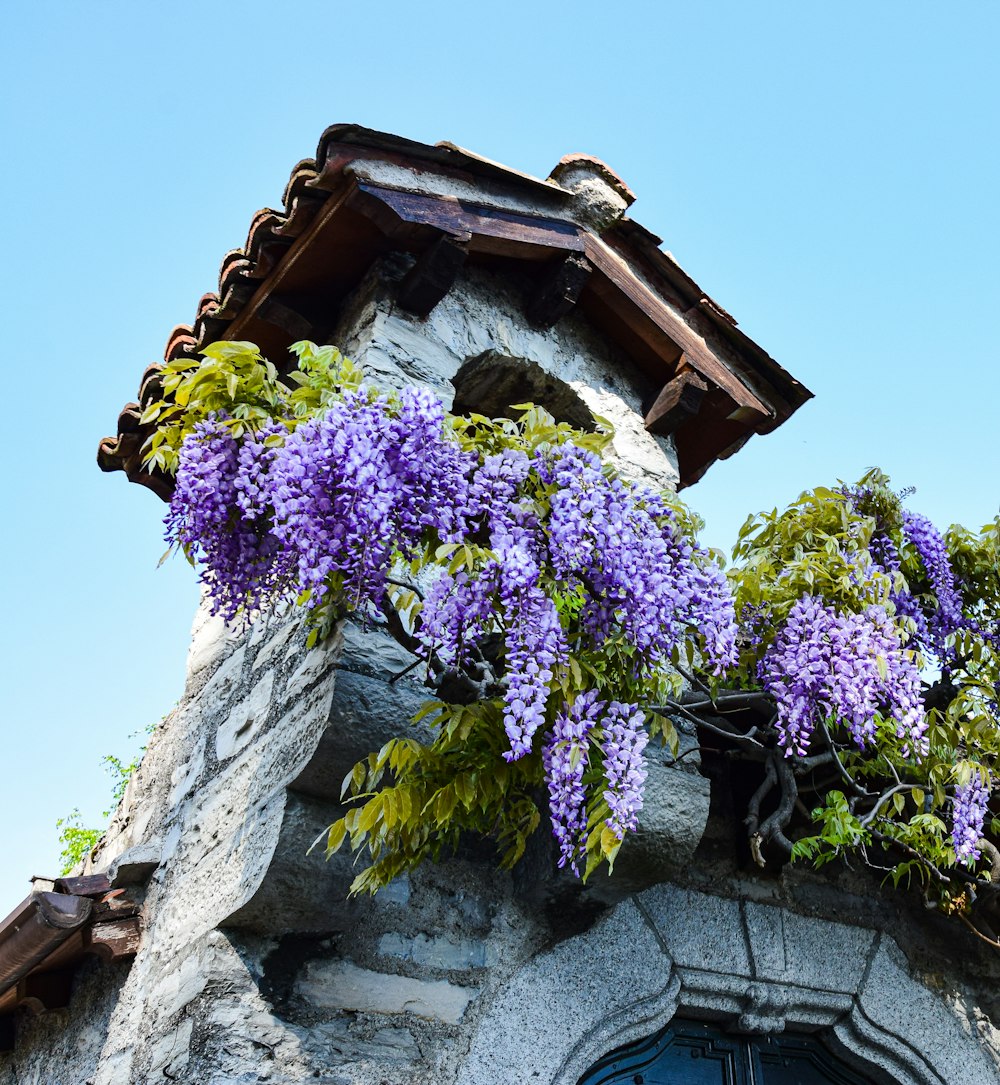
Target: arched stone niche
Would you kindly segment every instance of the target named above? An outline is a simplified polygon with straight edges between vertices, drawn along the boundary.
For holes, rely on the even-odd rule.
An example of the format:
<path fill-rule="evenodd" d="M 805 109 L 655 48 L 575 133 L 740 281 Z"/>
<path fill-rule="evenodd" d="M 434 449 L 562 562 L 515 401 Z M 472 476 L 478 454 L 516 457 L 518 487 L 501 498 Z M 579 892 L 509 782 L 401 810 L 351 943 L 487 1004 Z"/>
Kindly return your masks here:
<path fill-rule="evenodd" d="M 538 956 L 511 977 L 482 1013 L 458 1078 L 458 1085 L 486 1085 L 505 1080 L 552 1085 L 574 1085 L 604 1054 L 661 1030 L 677 1014 L 714 1021 L 735 1032 L 754 1034 L 785 1031 L 819 1033 L 839 1058 L 875 1082 L 909 1085 L 995 1085 L 999 1073 L 969 1028 L 942 1000 L 912 978 L 893 939 L 874 931 L 795 914 L 779 906 L 716 897 L 662 884 L 621 903 L 600 924 Z"/>
<path fill-rule="evenodd" d="M 427 318 L 416 317 L 397 306 L 394 283 L 401 271 L 389 257 L 376 266 L 346 307 L 331 339 L 380 386 L 397 389 L 411 383 L 424 384 L 457 410 L 502 415 L 510 404 L 531 399 L 551 410 L 558 418 L 589 429 L 595 414 L 610 420 L 616 430 L 610 456 L 625 475 L 655 487 L 676 487 L 679 478 L 674 438 L 650 434 L 645 428 L 643 407 L 660 389 L 616 346 L 578 315 L 567 316 L 554 328 L 537 328 L 526 318 L 519 288 L 506 277 L 480 268 L 465 270 Z"/>
<path fill-rule="evenodd" d="M 452 379 L 455 391 L 452 409 L 455 414 L 479 413 L 490 417 L 517 416 L 518 412 L 511 412 L 512 405 L 532 402 L 544 406 L 557 420 L 566 422 L 580 429 L 593 430 L 595 425 L 593 414 L 578 391 L 562 380 L 548 372 L 538 363 L 527 359 L 505 356 L 493 350 L 466 361 Z"/>

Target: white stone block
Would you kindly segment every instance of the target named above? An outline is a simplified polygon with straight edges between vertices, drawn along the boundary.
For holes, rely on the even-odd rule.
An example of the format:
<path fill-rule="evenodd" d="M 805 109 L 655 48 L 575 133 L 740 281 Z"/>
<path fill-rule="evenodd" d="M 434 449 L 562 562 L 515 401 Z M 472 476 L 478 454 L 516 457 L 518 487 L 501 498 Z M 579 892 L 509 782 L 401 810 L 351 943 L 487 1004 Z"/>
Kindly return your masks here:
<path fill-rule="evenodd" d="M 478 989 L 460 987 L 443 980 L 428 981 L 374 972 L 345 961 L 309 963 L 296 987 L 297 994 L 323 1008 L 387 1014 L 410 1013 L 420 1017 L 455 1024 L 460 1021 L 468 1005 L 478 993 Z"/>

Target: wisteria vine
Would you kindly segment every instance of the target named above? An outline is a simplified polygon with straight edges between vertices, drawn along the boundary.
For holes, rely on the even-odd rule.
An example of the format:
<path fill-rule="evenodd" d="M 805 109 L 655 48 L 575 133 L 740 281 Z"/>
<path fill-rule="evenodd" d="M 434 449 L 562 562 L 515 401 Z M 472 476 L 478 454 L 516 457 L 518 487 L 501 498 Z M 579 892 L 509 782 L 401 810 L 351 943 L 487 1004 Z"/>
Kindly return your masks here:
<path fill-rule="evenodd" d="M 286 383 L 250 344 L 215 344 L 203 363 L 168 366 L 162 401 L 146 414 L 156 424 L 149 461 L 177 475 L 166 523 L 168 539 L 196 562 L 215 611 L 234 622 L 287 600 L 305 608 L 319 638 L 345 615 L 382 615 L 390 632 L 415 654 L 438 697 L 425 711 L 437 737 L 429 745 L 400 737 L 357 768 L 346 786 L 361 801 L 330 829 L 328 847 L 367 847 L 372 862 L 355 887 L 373 889 L 471 829 L 497 838 L 505 864 L 516 861 L 541 817 L 535 795 L 543 786 L 559 864 L 585 876 L 614 856 L 641 816 L 650 736 L 677 746 L 671 718 L 692 722 L 709 755 L 711 742 L 761 774 L 746 817 L 752 855 L 760 863 L 783 861 L 792 853 L 823 862 L 854 849 L 898 879 L 918 877 L 945 907 L 963 911 L 1000 869 L 990 805 L 997 760 L 997 532 L 941 534 L 926 517 L 908 510 L 877 471 L 855 486 L 813 491 L 788 510 L 747 522 L 729 575 L 694 539 L 689 515 L 674 497 L 630 483 L 600 457 L 611 435 L 574 430 L 534 407 L 515 419 L 453 418 L 427 388 L 382 394 L 333 349 L 298 344 L 299 368 Z"/>
<path fill-rule="evenodd" d="M 378 393 L 341 365 L 341 379 L 309 412 L 297 412 L 291 391 L 283 404 L 274 396 L 265 419 L 236 436 L 236 405 L 210 410 L 182 436 L 167 526 L 168 539 L 198 564 L 214 610 L 230 621 L 288 599 L 300 603 L 323 629 L 342 616 L 397 608 L 401 574 L 430 580 L 425 592 L 409 592 L 409 645 L 426 663 L 429 683 L 442 690 L 476 673 L 475 693 L 490 695 L 500 708 L 508 764 L 538 757 L 552 799 L 549 814 L 565 862 L 578 871 L 597 820 L 597 854 L 609 859 L 636 822 L 643 798 L 646 716 L 635 702 L 622 699 L 647 684 L 662 685 L 673 658 L 696 654 L 716 673 L 735 665 L 737 632 L 731 595 L 719 565 L 686 534 L 679 511 L 666 497 L 620 478 L 597 454 L 607 437 L 576 433 L 536 408 L 519 423 L 479 421 L 476 432 L 447 417 L 441 402 L 426 389 L 409 387 L 396 397 Z M 563 733 L 584 711 L 591 725 L 572 742 L 573 809 L 568 808 Z M 494 659 L 483 658 L 483 643 L 491 637 L 501 642 Z"/>

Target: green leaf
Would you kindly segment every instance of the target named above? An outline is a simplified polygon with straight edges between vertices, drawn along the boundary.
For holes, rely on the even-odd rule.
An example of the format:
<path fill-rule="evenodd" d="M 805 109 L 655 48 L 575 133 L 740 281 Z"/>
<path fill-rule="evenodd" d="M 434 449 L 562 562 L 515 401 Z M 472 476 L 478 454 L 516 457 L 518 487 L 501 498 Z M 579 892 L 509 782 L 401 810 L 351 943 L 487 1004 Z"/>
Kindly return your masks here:
<path fill-rule="evenodd" d="M 613 870 L 614 862 L 620 849 L 622 842 L 611 828 L 604 826 L 601 835 L 601 843 L 600 847 L 601 853 L 608 863 L 609 867 L 609 872 Z"/>
<path fill-rule="evenodd" d="M 347 835 L 347 830 L 345 820 L 341 818 L 330 826 L 327 834 L 326 849 L 326 854 L 328 857 L 338 851 Z"/>
<path fill-rule="evenodd" d="M 570 656 L 568 662 L 568 666 L 574 689 L 581 690 L 585 688 L 584 681 L 579 661 L 575 656 Z"/>
<path fill-rule="evenodd" d="M 680 741 L 675 726 L 669 718 L 661 717 L 661 732 L 665 741 L 674 759 L 678 756 Z"/>
<path fill-rule="evenodd" d="M 345 797 L 349 791 L 356 794 L 360 791 L 363 786 L 367 776 L 367 766 L 365 762 L 359 762 L 353 766 L 352 770 L 348 773 L 343 782 L 341 790 L 341 800 Z"/>

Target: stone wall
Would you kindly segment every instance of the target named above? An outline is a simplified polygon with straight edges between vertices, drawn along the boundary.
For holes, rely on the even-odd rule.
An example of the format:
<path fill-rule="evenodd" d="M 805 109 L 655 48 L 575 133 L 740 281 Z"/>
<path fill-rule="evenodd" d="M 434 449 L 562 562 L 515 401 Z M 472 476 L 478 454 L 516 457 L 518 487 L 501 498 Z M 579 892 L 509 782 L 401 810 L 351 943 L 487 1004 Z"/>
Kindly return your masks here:
<path fill-rule="evenodd" d="M 70 1008 L 21 1022 L 15 1053 L 0 1057 L 0 1085 L 137 1085 L 154 1082 L 391 1085 L 398 1083 L 574 1082 L 604 1052 L 659 1029 L 678 1011 L 747 1031 L 814 1030 L 874 1080 L 913 1083 L 996 1082 L 1000 1039 L 989 1018 L 998 969 L 953 927 L 902 907 L 874 886 L 797 871 L 750 876 L 734 856 L 738 830 L 724 778 L 701 772 L 693 735 L 682 735 L 686 757 L 676 766 L 660 751 L 650 751 L 647 800 L 637 836 L 623 848 L 613 879 L 599 873 L 587 888 L 555 870 L 551 843 L 543 830 L 513 874 L 497 873 L 490 849 L 469 841 L 459 854 L 399 880 L 374 898 L 348 899 L 354 867 L 345 853 L 328 862 L 308 848 L 340 814 L 340 784 L 355 761 L 405 729 L 424 696 L 418 669 L 396 680 L 413 660 L 376 624 L 342 626 L 324 645 L 307 651 L 305 627 L 293 615 L 273 614 L 240 633 L 200 610 L 195 623 L 184 696 L 157 731 L 87 872 L 107 869 L 116 883 L 145 886 L 143 943 L 132 965 L 89 963 L 80 970 Z M 615 423 L 615 457 L 632 476 L 663 486 L 677 478 L 671 443 L 644 432 L 640 406 L 650 391 L 630 365 L 574 316 L 561 322 L 558 335 L 527 326 L 514 285 L 481 271 L 468 274 L 424 322 L 394 309 L 391 290 L 406 264 L 389 260 L 374 269 L 341 320 L 334 341 L 386 385 L 422 380 L 446 398 L 504 397 L 525 383 L 558 414 L 585 408 Z"/>
<path fill-rule="evenodd" d="M 337 815 L 341 781 L 357 759 L 404 729 L 425 693 L 413 675 L 390 681 L 413 661 L 382 629 L 346 625 L 321 647 L 306 651 L 304 625 L 278 616 L 239 635 L 202 609 L 194 627 L 186 695 L 154 735 L 113 822 L 87 871 L 109 869 L 116 884 L 147 878 L 142 949 L 131 967 L 85 966 L 70 1010 L 23 1023 L 15 1055 L 0 1059 L 0 1081 L 75 1082 L 228 1081 L 439 1081 L 455 1079 L 486 990 L 499 986 L 555 937 L 541 896 L 525 888 L 526 870 L 514 878 L 494 871 L 488 858 L 472 853 L 399 880 L 373 899 L 346 899 L 353 870 L 347 854 L 328 863 L 307 848 Z M 676 793 L 689 797 L 674 847 L 681 861 L 693 852 L 708 812 L 707 780 L 653 763 L 651 772 L 682 777 Z M 585 901 L 574 926 L 587 925 L 600 906 Z M 552 862 L 549 853 L 531 859 L 536 866 Z M 677 801 L 665 780 L 657 788 Z"/>
<path fill-rule="evenodd" d="M 542 834 L 519 870 L 504 875 L 476 848 L 400 880 L 374 898 L 346 899 L 353 868 L 346 854 L 327 862 L 306 848 L 338 814 L 339 784 L 355 759 L 402 729 L 424 693 L 413 675 L 390 682 L 411 660 L 379 627 L 343 626 L 327 645 L 307 651 L 302 623 L 278 617 L 239 635 L 202 611 L 195 625 L 186 696 L 157 732 L 93 865 L 126 882 L 147 878 L 142 947 L 132 966 L 89 964 L 80 973 L 70 1008 L 22 1023 L 15 1054 L 0 1058 L 0 1083 L 59 1085 L 183 1082 L 367 1083 L 538 1081 L 572 1084 L 605 1051 L 655 1031 L 679 1011 L 751 1031 L 822 1030 L 839 1053 L 880 1081 L 986 1084 L 997 1080 L 998 1037 L 966 979 L 940 959 L 906 960 L 892 934 L 909 947 L 931 944 L 934 934 L 874 897 L 858 915 L 858 897 L 807 872 L 754 881 L 714 860 L 712 840 L 725 826 L 709 810 L 709 781 L 694 768 L 670 767 L 651 753 L 649 798 L 636 844 L 623 850 L 619 871 L 585 889 L 554 870 L 552 852 Z"/>

